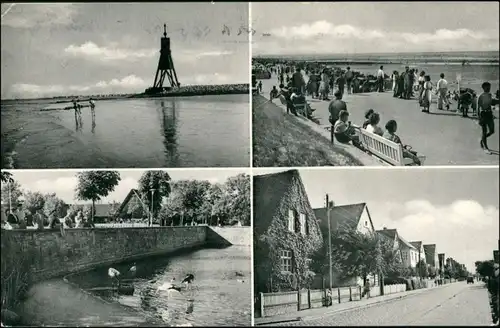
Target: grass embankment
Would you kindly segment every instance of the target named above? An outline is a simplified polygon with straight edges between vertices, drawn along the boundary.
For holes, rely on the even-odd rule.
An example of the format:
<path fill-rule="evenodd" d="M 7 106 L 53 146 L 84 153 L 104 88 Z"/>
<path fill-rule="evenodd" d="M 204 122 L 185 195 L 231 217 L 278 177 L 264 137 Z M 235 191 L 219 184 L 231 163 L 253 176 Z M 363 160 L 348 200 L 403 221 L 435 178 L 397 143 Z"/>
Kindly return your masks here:
<path fill-rule="evenodd" d="M 342 149 L 336 147 L 329 142 L 325 137 L 298 121 L 298 118 L 288 114 L 284 114 L 281 108 L 271 103 L 262 96 L 258 95 L 253 97 L 253 166 L 257 167 L 314 166 L 362 166 L 361 162 L 353 157 Z"/>

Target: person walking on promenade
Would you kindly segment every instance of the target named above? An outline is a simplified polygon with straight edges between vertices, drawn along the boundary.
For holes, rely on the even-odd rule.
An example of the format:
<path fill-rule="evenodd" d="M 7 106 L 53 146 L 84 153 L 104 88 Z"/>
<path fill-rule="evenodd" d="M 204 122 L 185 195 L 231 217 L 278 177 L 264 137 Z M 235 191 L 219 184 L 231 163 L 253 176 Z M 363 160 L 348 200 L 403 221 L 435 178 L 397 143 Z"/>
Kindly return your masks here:
<path fill-rule="evenodd" d="M 437 88 L 438 96 L 438 105 L 437 105 L 439 110 L 443 110 L 443 104 L 447 105 L 446 106 L 446 109 L 449 110 L 449 104 L 447 94 L 448 96 L 448 83 L 445 79 L 445 77 L 444 73 L 440 73 L 440 79 L 438 80 L 436 88 Z"/>
<path fill-rule="evenodd" d="M 392 86 L 393 96 L 396 97 L 396 91 L 398 79 L 398 72 L 395 70 L 394 70 L 392 75 L 391 76 Z"/>
<path fill-rule="evenodd" d="M 384 80 L 385 74 L 383 70 L 383 66 L 380 66 L 380 67 L 377 73 L 378 91 L 379 92 L 384 92 Z"/>
<path fill-rule="evenodd" d="M 410 72 L 408 65 L 405 69 L 404 80 L 404 86 L 403 99 L 410 99 L 409 96 L 411 93 L 412 84 L 411 81 L 411 70 Z"/>
<path fill-rule="evenodd" d="M 483 93 L 479 97 L 477 102 L 477 106 L 479 118 L 479 124 L 482 130 L 482 135 L 480 145 L 484 150 L 487 154 L 491 154 L 487 144 L 487 138 L 494 134 L 494 118 L 492 108 L 492 106 L 498 104 L 498 99 L 493 99 L 491 92 L 491 84 L 488 82 L 484 82 L 482 85 Z"/>
<path fill-rule="evenodd" d="M 321 77 L 320 88 L 321 100 L 329 101 L 330 99 L 328 98 L 329 90 L 329 77 L 326 71 L 326 69 L 325 68 L 322 72 Z"/>
<path fill-rule="evenodd" d="M 338 90 L 340 93 L 341 97 L 342 97 L 344 92 L 345 86 L 345 75 L 341 73 L 340 72 L 340 76 L 337 79 Z"/>
<path fill-rule="evenodd" d="M 347 107 L 346 103 L 342 100 L 342 93 L 338 89 L 334 94 L 335 98 L 334 100 L 330 102 L 328 109 L 330 114 L 329 119 L 330 122 L 332 126 L 334 125 L 339 118 L 340 112 L 344 110 L 345 111 L 347 111 Z"/>
<path fill-rule="evenodd" d="M 418 78 L 419 91 L 418 98 L 419 102 L 421 101 L 423 92 L 424 92 L 425 75 L 425 71 L 421 71 Z"/>
<path fill-rule="evenodd" d="M 420 106 L 423 107 L 422 112 L 427 113 L 429 113 L 430 106 L 432 99 L 432 94 L 431 92 L 432 88 L 431 79 L 429 75 L 425 75 L 425 82 L 423 88 L 422 98 L 421 99 Z"/>
<path fill-rule="evenodd" d="M 296 66 L 296 71 L 297 72 L 293 73 L 291 80 L 292 80 L 292 87 L 298 89 L 299 93 L 304 94 L 305 90 L 305 86 L 306 84 L 303 75 L 302 75 L 300 67 Z"/>
<path fill-rule="evenodd" d="M 345 74 L 346 84 L 347 89 L 347 93 L 350 94 L 352 93 L 352 83 L 354 75 L 349 66 L 348 68 L 347 66 L 347 70 Z"/>

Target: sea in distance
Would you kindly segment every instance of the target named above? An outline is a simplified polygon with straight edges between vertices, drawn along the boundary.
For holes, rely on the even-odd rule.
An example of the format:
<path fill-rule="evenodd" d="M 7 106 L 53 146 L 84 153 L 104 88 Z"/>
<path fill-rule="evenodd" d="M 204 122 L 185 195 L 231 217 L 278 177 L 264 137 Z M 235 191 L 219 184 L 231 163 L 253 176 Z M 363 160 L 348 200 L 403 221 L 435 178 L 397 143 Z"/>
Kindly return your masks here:
<path fill-rule="evenodd" d="M 440 73 L 444 73 L 451 89 L 456 89 L 460 79 L 460 88 L 470 88 L 481 94 L 481 84 L 486 81 L 492 83 L 492 92 L 498 91 L 500 78 L 499 57 L 499 52 L 491 51 L 484 52 L 473 51 L 469 52 L 444 52 L 436 53 L 432 52 L 412 53 L 372 53 L 358 54 L 354 53 L 338 54 L 266 55 L 258 56 L 254 58 L 272 58 L 298 61 L 317 62 L 344 68 L 348 66 L 353 70 L 374 75 L 382 64 L 386 74 L 391 75 L 394 70 L 401 72 L 408 66 L 426 72 L 434 83 L 438 82 Z"/>
<path fill-rule="evenodd" d="M 204 96 L 97 100 L 94 117 L 88 107 L 82 108 L 80 117 L 76 116 L 73 109 L 65 110 L 60 109 L 72 105 L 68 103 L 58 103 L 54 100 L 1 100 L 2 154 L 2 168 L 110 168 L 187 167 L 245 167 L 249 165 L 250 159 L 249 96 L 243 93 L 233 95 L 212 95 Z"/>

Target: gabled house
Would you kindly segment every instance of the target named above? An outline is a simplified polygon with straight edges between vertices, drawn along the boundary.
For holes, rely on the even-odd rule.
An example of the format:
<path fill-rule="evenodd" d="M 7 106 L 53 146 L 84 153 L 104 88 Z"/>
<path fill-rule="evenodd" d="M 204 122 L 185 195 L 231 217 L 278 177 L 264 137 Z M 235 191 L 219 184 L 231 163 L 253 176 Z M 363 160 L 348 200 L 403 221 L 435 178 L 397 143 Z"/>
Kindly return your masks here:
<path fill-rule="evenodd" d="M 284 172 L 253 176 L 253 198 L 254 278 L 255 292 L 266 292 L 295 289 L 305 286 L 311 282 L 315 275 L 310 269 L 310 259 L 314 252 L 321 248 L 323 242 L 319 225 L 314 214 L 300 176 L 298 170 L 290 170 Z"/>
<path fill-rule="evenodd" d="M 426 263 L 426 259 L 425 250 L 423 246 L 423 242 L 421 241 L 414 241 L 409 243 L 413 246 L 414 246 L 418 253 L 417 256 L 417 263 L 421 261 L 422 261 L 425 263 Z"/>
<path fill-rule="evenodd" d="M 428 245 L 423 245 L 426 261 L 427 264 L 437 269 L 439 268 L 438 255 L 437 251 L 436 250 L 436 244 L 426 244 Z"/>
<path fill-rule="evenodd" d="M 400 248 L 400 244 L 398 236 L 397 229 L 388 229 L 385 227 L 381 230 L 377 230 L 376 232 L 380 238 L 388 242 L 393 246 L 393 250 L 395 251 L 397 259 L 398 262 L 403 263 L 402 254 Z"/>
<path fill-rule="evenodd" d="M 419 251 L 409 242 L 404 239 L 400 234 L 398 234 L 399 244 L 402 256 L 403 264 L 407 267 L 415 268 L 418 262 L 419 255 Z"/>
<path fill-rule="evenodd" d="M 330 210 L 330 228 L 332 232 L 339 230 L 348 231 L 357 231 L 366 234 L 374 234 L 375 231 L 371 217 L 366 203 L 357 203 L 359 204 L 354 204 L 335 206 Z M 328 242 L 328 214 L 326 208 L 318 208 L 313 210 L 320 224 L 324 242 Z M 338 272 L 334 272 L 332 284 L 334 286 L 350 286 L 358 284 L 362 284 L 360 277 L 343 277 L 338 274 Z M 378 284 L 376 276 L 371 275 L 367 278 L 371 280 L 373 285 Z M 326 285 L 329 285 L 329 277 L 325 277 L 326 281 L 325 280 Z M 325 255 L 325 261 L 328 261 L 328 257 Z M 319 283 L 315 282 L 315 287 L 317 287 Z"/>
<path fill-rule="evenodd" d="M 335 206 L 330 210 L 330 227 L 332 231 L 339 230 L 356 230 L 362 233 L 374 233 L 375 230 L 366 203 L 361 203 L 357 204 L 354 204 Z M 327 209 L 325 208 L 319 208 L 313 210 L 320 223 L 322 231 L 327 234 L 328 230 Z"/>

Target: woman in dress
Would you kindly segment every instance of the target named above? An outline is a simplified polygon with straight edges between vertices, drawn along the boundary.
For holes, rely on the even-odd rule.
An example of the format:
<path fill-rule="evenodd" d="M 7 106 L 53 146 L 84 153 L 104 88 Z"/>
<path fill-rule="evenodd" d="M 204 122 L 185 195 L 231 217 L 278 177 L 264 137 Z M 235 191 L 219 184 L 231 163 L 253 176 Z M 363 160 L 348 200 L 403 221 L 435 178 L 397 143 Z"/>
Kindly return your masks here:
<path fill-rule="evenodd" d="M 418 98 L 419 102 L 421 102 L 422 96 L 423 91 L 424 91 L 423 87 L 425 82 L 425 71 L 421 71 L 420 73 L 417 81 L 419 86 L 419 94 Z"/>
<path fill-rule="evenodd" d="M 393 96 L 396 97 L 396 92 L 398 76 L 398 72 L 397 71 L 393 71 L 393 73 L 391 77 L 392 82 L 392 86 Z"/>
<path fill-rule="evenodd" d="M 429 110 L 432 98 L 432 92 L 431 94 L 432 86 L 431 79 L 429 75 L 426 75 L 424 78 L 425 81 L 423 85 L 423 89 L 422 93 L 420 106 L 423 107 L 422 112 L 429 113 Z"/>

